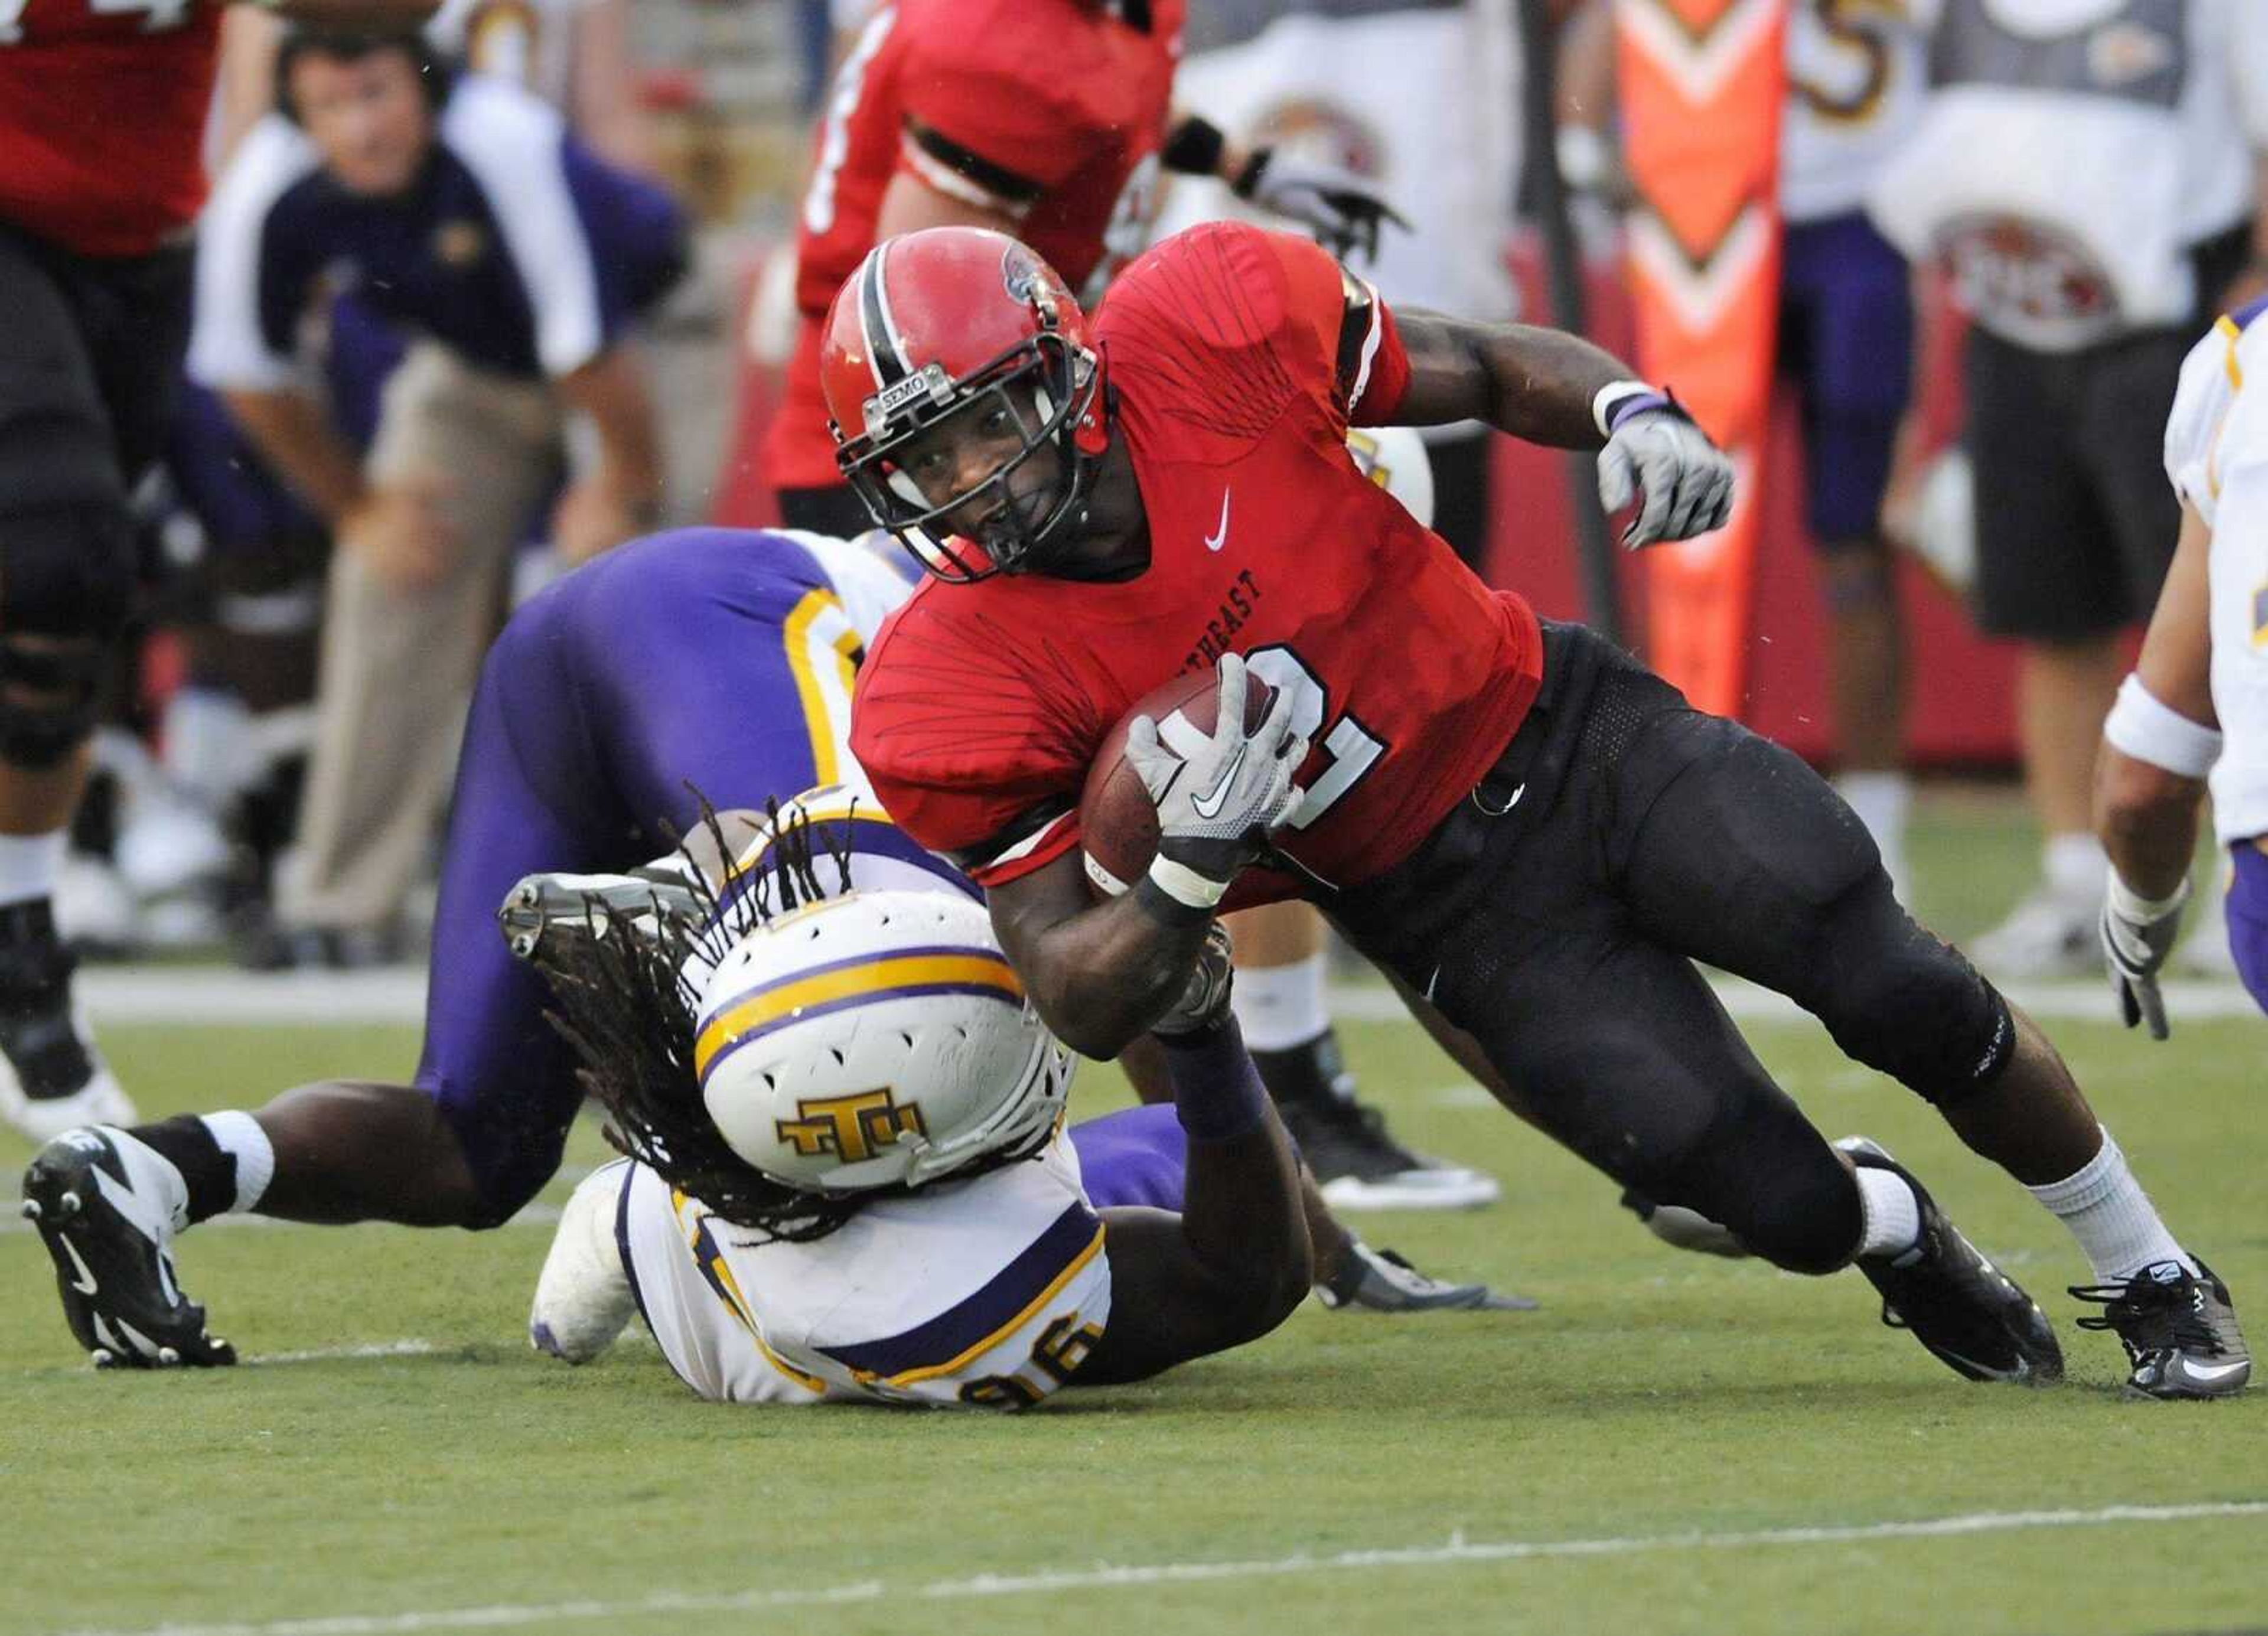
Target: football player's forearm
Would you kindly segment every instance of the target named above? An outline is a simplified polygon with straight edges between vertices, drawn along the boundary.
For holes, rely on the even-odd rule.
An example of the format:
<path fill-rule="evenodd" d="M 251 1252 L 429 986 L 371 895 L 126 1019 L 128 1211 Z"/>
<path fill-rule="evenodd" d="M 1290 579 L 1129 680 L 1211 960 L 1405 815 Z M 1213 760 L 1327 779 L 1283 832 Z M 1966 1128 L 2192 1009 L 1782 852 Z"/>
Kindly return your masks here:
<path fill-rule="evenodd" d="M 322 409 L 309 396 L 293 390 L 229 390 L 221 392 L 226 408 L 282 478 L 328 524 L 334 527 L 366 496 L 366 489 L 360 464 L 351 447 L 340 437 Z"/>
<path fill-rule="evenodd" d="M 1400 424 L 1426 425 L 1476 418 L 1522 440 L 1563 448 L 1596 449 L 1605 442 L 1594 420 L 1594 403 L 1602 387 L 1636 378 L 1632 368 L 1603 350 L 1572 334 L 1531 325 L 1476 323 L 1420 311 L 1401 310 L 1395 313 L 1410 365 L 1410 380 L 1394 417 Z"/>
<path fill-rule="evenodd" d="M 2196 844 L 2204 784 L 2128 755 L 2106 742 L 2099 751 L 2094 794 L 2095 827 L 2110 860 L 2129 888 L 2144 898 L 2163 899 L 2176 892 L 2187 876 Z"/>
<path fill-rule="evenodd" d="M 1204 945 L 1207 920 L 1198 917 L 1193 925 L 1168 925 L 1155 917 L 1130 895 L 1062 920 L 1041 933 L 1030 958 L 1015 960 L 1036 1007 L 1057 1038 L 1081 1054 L 1103 1061 L 1114 1058 L 1167 1013 L 1186 987 Z"/>
<path fill-rule="evenodd" d="M 658 520 L 663 486 L 663 468 L 656 413 L 641 360 L 629 346 L 619 343 L 558 381 L 559 393 L 571 406 L 589 415 L 600 440 L 603 475 L 643 527 Z"/>
<path fill-rule="evenodd" d="M 1189 1139 L 1181 1227 L 1193 1258 L 1214 1276 L 1227 1311 L 1251 1324 L 1253 1336 L 1272 1328 L 1303 1298 L 1313 1279 L 1313 1261 L 1298 1159 L 1231 1018 L 1221 1027 L 1163 1043 L 1163 1054 L 1179 1118 Z"/>

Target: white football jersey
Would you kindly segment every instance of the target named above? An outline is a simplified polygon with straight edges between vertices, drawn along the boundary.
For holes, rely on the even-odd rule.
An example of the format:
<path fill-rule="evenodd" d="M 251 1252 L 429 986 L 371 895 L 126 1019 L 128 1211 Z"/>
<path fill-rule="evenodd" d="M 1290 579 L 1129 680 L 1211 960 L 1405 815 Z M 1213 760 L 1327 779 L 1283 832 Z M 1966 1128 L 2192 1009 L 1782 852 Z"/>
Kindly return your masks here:
<path fill-rule="evenodd" d="M 1211 0 L 1192 11 L 1175 88 L 1177 107 L 1202 114 L 1243 144 L 1271 144 L 1288 153 L 1342 166 L 1372 181 L 1415 230 L 1385 227 L 1376 263 L 1359 268 L 1388 299 L 1486 320 L 1511 317 L 1516 299 L 1506 263 L 1520 160 L 1518 37 L 1506 0 Z M 1272 226 L 1284 224 L 1241 204 L 1224 186 L 1201 178 L 1173 177 L 1154 232 L 1159 238 L 1211 218 L 1236 213 Z"/>
<path fill-rule="evenodd" d="M 1784 217 L 1793 222 L 1816 220 L 1859 210 L 1881 164 L 1911 133 L 1926 97 L 1926 65 L 1922 34 L 1903 0 L 1798 0 L 1788 15 L 1786 51 L 1788 81 L 1780 150 L 1780 198 Z"/>
<path fill-rule="evenodd" d="M 2217 835 L 2224 844 L 2268 834 L 2268 324 L 2256 321 L 2263 308 L 2258 303 L 2236 318 L 2223 317 L 2186 358 L 2165 438 L 2165 469 L 2176 491 L 2213 529 L 2209 561 L 2212 695 L 2223 737 L 2222 754 L 2210 777 Z"/>
<path fill-rule="evenodd" d="M 718 1219 L 642 1165 L 625 1166 L 617 1237 L 646 1321 L 673 1368 L 699 1396 L 714 1401 L 799 1404 L 843 1400 L 1011 1408 L 1039 1402 L 1059 1387 L 1101 1337 L 1108 1320 L 1111 1287 L 1102 1221 L 1086 1200 L 1073 1147 L 1059 1131 L 1040 1154 L 975 1177 L 873 1201 L 837 1231 L 809 1243 L 773 1242 Z"/>
<path fill-rule="evenodd" d="M 1867 203 L 1878 227 L 1912 262 L 1943 257 L 1952 268 L 1960 300 L 1979 325 L 2003 339 L 2042 351 L 2073 351 L 2139 328 L 2189 323 L 2199 300 L 2189 249 L 2242 219 L 2252 201 L 2251 145 L 2268 139 L 2268 6 L 2257 0 L 1914 0 L 1930 34 L 1931 92 L 1911 136 L 1884 164 Z"/>
<path fill-rule="evenodd" d="M 578 13 L 589 8 L 593 0 L 445 0 L 425 29 L 434 44 L 475 71 L 513 80 L 563 111 L 571 111 L 574 78 L 574 39 Z"/>

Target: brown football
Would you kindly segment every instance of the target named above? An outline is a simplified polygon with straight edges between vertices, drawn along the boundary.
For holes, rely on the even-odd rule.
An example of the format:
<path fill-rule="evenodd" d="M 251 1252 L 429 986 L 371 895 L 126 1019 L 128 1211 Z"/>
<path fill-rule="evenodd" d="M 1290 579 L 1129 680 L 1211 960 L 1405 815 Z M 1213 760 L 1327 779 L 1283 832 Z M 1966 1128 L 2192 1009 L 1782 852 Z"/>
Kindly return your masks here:
<path fill-rule="evenodd" d="M 1140 777 L 1123 755 L 1129 727 L 1135 719 L 1147 714 L 1161 722 L 1177 711 L 1197 730 L 1209 735 L 1216 726 L 1219 685 L 1217 672 L 1210 669 L 1179 675 L 1139 699 L 1117 723 L 1097 752 L 1084 785 L 1080 811 L 1085 868 L 1091 886 L 1101 895 L 1116 896 L 1143 877 L 1157 851 L 1160 829 L 1155 806 Z M 1256 729 L 1263 721 L 1274 698 L 1273 689 L 1256 674 L 1249 675 L 1245 712 L 1247 729 Z"/>

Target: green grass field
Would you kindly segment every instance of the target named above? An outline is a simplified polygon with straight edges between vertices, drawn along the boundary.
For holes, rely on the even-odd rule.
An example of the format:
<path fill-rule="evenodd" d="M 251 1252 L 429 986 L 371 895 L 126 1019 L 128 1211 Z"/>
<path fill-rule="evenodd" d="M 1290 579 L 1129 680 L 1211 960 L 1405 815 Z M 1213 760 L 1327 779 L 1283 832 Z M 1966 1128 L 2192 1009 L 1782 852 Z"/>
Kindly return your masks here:
<path fill-rule="evenodd" d="M 69 1341 L 35 1237 L 0 1234 L 0 1632 L 224 1631 L 303 1636 L 504 1628 L 652 1632 L 783 1627 L 847 1632 L 995 1631 L 2176 1632 L 2268 1626 L 2268 1392 L 2204 1407 L 2124 1402 L 2116 1343 L 2071 1328 L 2086 1270 L 2058 1227 L 1896 1086 L 1851 1069 L 1813 1027 L 1757 1027 L 1760 1052 L 1830 1134 L 1864 1129 L 1897 1151 L 2058 1321 L 2073 1379 L 2042 1392 L 1971 1386 L 1878 1323 L 1871 1290 L 1853 1273 L 1821 1283 L 1669 1251 L 1635 1227 L 1602 1180 L 1478 1099 L 1408 1026 L 1350 1027 L 1354 1063 L 1408 1138 L 1497 1169 L 1506 1202 L 1470 1216 L 1369 1218 L 1365 1234 L 1440 1270 L 1482 1275 L 1543 1299 L 1542 1312 L 1395 1320 L 1305 1308 L 1264 1343 L 1138 1388 L 1072 1395 L 1020 1419 L 855 1410 L 737 1411 L 692 1401 L 642 1338 L 576 1372 L 532 1354 L 520 1329 L 549 1227 L 532 1221 L 480 1236 L 389 1229 L 211 1228 L 186 1241 L 182 1277 L 248 1360 L 230 1373 L 97 1375 Z M 2268 1335 L 2268 1234 L 2259 1213 L 2261 1020 L 2177 1020 L 2170 1046 L 2088 1022 L 2053 1028 L 2179 1233 L 2213 1260 Z M 416 1046 L 409 1028 L 110 1028 L 106 1048 L 149 1112 L 240 1104 L 306 1077 L 406 1072 Z M 2027 844 L 1997 806 L 1932 802 L 1922 907 L 1956 933 L 1978 925 L 2020 882 Z M 1114 1104 L 1118 1083 L 1103 1071 L 1081 1081 L 1082 1113 Z M 578 1171 L 603 1155 L 587 1127 L 570 1152 Z M 0 1136 L 0 1168 L 26 1153 Z"/>

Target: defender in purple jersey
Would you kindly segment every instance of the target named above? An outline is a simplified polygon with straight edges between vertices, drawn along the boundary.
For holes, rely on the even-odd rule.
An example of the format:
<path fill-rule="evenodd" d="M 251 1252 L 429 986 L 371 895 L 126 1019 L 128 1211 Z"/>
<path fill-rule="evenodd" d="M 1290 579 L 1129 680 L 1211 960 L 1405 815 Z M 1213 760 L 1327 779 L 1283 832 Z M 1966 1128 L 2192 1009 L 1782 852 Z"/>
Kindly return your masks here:
<path fill-rule="evenodd" d="M 26 1175 L 26 1208 L 49 1244 L 73 1332 L 99 1362 L 134 1366 L 230 1363 L 234 1352 L 206 1331 L 204 1309 L 179 1294 L 169 1245 L 183 1227 L 232 1210 L 324 1224 L 379 1220 L 415 1226 L 495 1227 L 512 1216 L 553 1176 L 580 1098 L 571 1055 L 545 1019 L 547 991 L 497 934 L 497 909 L 521 879 L 542 872 L 620 874 L 669 851 L 696 822 L 703 797 L 719 808 L 761 808 L 845 773 L 850 674 L 880 621 L 909 590 L 902 554 L 815 535 L 694 528 L 622 546 L 553 586 L 516 614 L 484 662 L 460 753 L 431 959 L 424 1047 L 411 1084 L 326 1080 L 290 1089 L 260 1109 L 182 1116 L 136 1127 L 81 1126 L 44 1147 Z M 1319 1228 L 1318 1271 L 1346 1301 L 1382 1307 L 1476 1306 L 1491 1298 L 1480 1286 L 1439 1286 L 1367 1252 L 1333 1223 Z M 1183 1162 L 1171 1114 L 1121 1116 L 1089 1185 L 1097 1204 L 1115 1203 L 1113 1175 L 1124 1176 L 1127 1203 L 1162 1203 L 1160 1176 Z"/>

